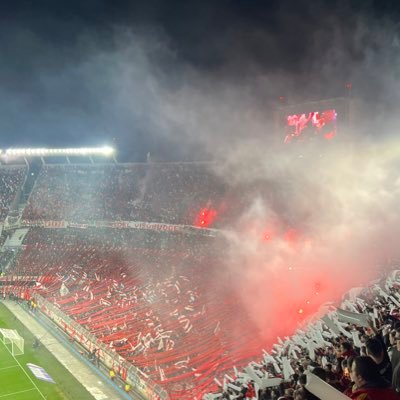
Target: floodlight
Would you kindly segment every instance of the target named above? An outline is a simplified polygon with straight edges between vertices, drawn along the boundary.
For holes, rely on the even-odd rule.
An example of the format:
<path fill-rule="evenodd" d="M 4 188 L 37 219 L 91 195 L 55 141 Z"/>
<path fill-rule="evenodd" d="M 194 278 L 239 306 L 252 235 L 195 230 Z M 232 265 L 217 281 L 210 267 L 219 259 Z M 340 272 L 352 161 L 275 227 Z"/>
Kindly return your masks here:
<path fill-rule="evenodd" d="M 4 152 L 6 155 L 23 156 L 38 156 L 61 155 L 65 156 L 82 155 L 96 155 L 111 156 L 115 151 L 112 147 L 108 146 L 104 146 L 102 147 L 98 147 L 90 148 L 86 147 L 80 148 L 49 149 L 43 148 L 25 148 L 15 149 L 11 148 L 4 151 L 0 149 L 0 154 Z"/>
<path fill-rule="evenodd" d="M 103 154 L 107 156 L 111 156 L 114 152 L 115 151 L 114 148 L 113 148 L 109 146 L 104 146 L 100 149 Z"/>

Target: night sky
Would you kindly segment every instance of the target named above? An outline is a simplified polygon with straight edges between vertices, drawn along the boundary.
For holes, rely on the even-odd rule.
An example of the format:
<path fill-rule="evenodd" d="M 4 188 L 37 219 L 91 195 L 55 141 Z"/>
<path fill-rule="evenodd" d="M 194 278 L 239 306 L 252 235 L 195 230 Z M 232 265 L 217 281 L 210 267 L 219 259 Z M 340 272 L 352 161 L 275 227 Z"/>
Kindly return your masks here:
<path fill-rule="evenodd" d="M 345 83 L 352 82 L 354 96 L 395 109 L 399 101 L 398 80 L 400 40 L 400 5 L 398 1 L 255 1 L 250 0 L 188 1 L 107 1 L 84 0 L 80 1 L 28 1 L 1 3 L 0 78 L 2 82 L 0 96 L 0 119 L 1 147 L 115 145 L 126 158 L 141 161 L 149 151 L 160 159 L 197 159 L 209 145 L 210 137 L 216 137 L 216 147 L 230 140 L 230 136 L 251 135 L 254 128 L 246 125 L 248 115 L 261 126 L 267 124 L 281 95 L 289 103 L 343 96 Z"/>

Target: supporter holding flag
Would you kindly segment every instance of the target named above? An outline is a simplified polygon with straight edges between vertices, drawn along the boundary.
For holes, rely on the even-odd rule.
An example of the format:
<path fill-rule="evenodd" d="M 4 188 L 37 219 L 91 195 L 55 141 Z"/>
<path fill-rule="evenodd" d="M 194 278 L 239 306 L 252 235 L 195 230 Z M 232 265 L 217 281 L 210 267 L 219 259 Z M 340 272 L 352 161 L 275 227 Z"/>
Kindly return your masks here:
<path fill-rule="evenodd" d="M 254 386 L 254 382 L 252 381 L 251 381 L 247 384 L 246 399 L 252 400 L 257 398 Z"/>

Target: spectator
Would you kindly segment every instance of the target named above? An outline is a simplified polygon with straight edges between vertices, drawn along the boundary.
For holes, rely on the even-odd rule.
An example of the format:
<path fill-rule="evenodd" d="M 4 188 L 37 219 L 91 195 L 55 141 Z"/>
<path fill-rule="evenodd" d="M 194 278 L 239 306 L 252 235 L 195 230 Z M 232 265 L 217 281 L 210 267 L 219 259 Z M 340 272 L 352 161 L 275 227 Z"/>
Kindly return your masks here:
<path fill-rule="evenodd" d="M 388 354 L 392 364 L 393 370 L 397 364 L 399 357 L 400 353 L 397 349 L 395 335 L 396 337 L 396 330 L 391 330 L 388 339 L 389 339 Z"/>
<path fill-rule="evenodd" d="M 318 376 L 321 379 L 326 382 L 327 378 L 327 374 L 325 370 L 321 367 L 315 367 L 312 371 L 314 375 Z"/>
<path fill-rule="evenodd" d="M 392 365 L 388 355 L 382 344 L 378 339 L 374 338 L 369 338 L 366 343 L 366 347 L 367 355 L 372 358 L 377 365 L 378 366 L 379 374 L 383 377 L 388 381 L 391 382 L 392 378 Z"/>
<path fill-rule="evenodd" d="M 394 349 L 395 353 L 393 353 L 392 361 L 393 360 L 395 360 L 396 364 L 393 364 L 393 368 L 392 383 L 393 387 L 397 393 L 400 393 L 400 328 L 395 329 L 395 334 L 396 348 Z"/>
<path fill-rule="evenodd" d="M 369 356 L 360 356 L 355 358 L 352 364 L 351 375 L 352 380 L 355 384 L 355 387 L 353 391 L 350 395 L 350 399 L 363 400 L 398 400 L 396 393 L 390 388 L 390 383 L 383 378 L 380 374 L 376 363 Z"/>
<path fill-rule="evenodd" d="M 115 379 L 116 374 L 114 370 L 115 369 L 110 369 L 109 372 L 109 376 L 111 381 L 114 381 Z"/>
<path fill-rule="evenodd" d="M 24 240 L 25 247 L 10 269 L 15 276 L 35 276 L 40 286 L 29 289 L 38 292 L 94 335 L 106 346 L 127 362 L 133 362 L 153 380 L 175 395 L 174 400 L 200 398 L 202 391 L 216 388 L 209 376 L 214 373 L 220 379 L 232 364 L 229 350 L 237 347 L 237 335 L 230 335 L 236 328 L 230 317 L 234 308 L 238 320 L 242 320 L 241 341 L 247 345 L 246 339 L 255 336 L 252 329 L 246 330 L 246 315 L 240 314 L 235 301 L 225 301 L 224 294 L 216 293 L 216 298 L 206 302 L 201 294 L 206 293 L 207 282 L 198 276 L 207 276 L 204 263 L 192 263 L 191 253 L 210 256 L 208 241 L 194 234 L 154 232 L 147 228 L 134 232 L 121 222 L 120 229 L 106 228 L 75 229 L 71 228 L 49 229 L 31 228 Z M 178 165 L 152 166 L 44 166 L 23 215 L 30 220 L 61 220 L 82 222 L 141 220 L 184 224 L 194 220 L 180 204 L 196 209 L 209 197 L 209 191 L 204 189 L 198 197 L 199 175 L 208 180 L 207 171 L 199 172 L 192 166 Z M 287 356 L 294 371 L 301 373 L 313 367 L 313 372 L 334 386 L 347 389 L 351 396 L 358 390 L 369 389 L 370 380 L 361 388 L 349 379 L 353 367 L 351 358 L 357 355 L 359 344 L 351 335 L 341 335 L 321 322 L 317 329 L 323 336 L 301 334 L 302 340 L 281 345 L 274 363 L 263 360 L 255 368 L 260 377 L 280 379 L 282 368 L 274 368 Z M 390 338 L 377 326 L 389 321 L 395 326 L 396 317 L 388 318 L 390 300 L 386 297 L 372 296 L 366 309 L 355 303 L 351 308 L 371 313 L 377 311 L 375 337 L 368 339 L 363 328 L 358 329 L 369 355 L 379 367 L 385 359 L 374 341 Z M 278 388 L 259 391 L 263 400 L 277 399 L 280 395 L 287 399 L 294 396 L 293 389 L 297 389 L 295 396 L 300 400 L 317 398 L 300 386 L 302 380 L 293 375 L 294 381 L 281 383 Z M 236 375 L 237 390 L 227 389 L 222 397 L 255 398 L 256 390 L 253 384 L 242 384 Z M 7 194 L 0 201 L 0 205 L 5 201 L 4 213 L 14 199 L 20 180 L 12 178 Z M 250 358 L 248 349 L 236 353 L 234 359 L 239 366 Z M 394 345 L 392 351 L 393 366 L 398 366 L 400 346 Z M 15 284 L 9 286 L 14 293 L 13 298 L 19 299 L 23 288 Z M 94 351 L 90 359 L 99 362 L 99 354 Z M 172 357 L 163 357 L 163 351 L 170 351 Z M 351 327 L 341 322 L 348 334 Z M 394 289 L 385 287 L 386 292 L 394 294 Z M 332 363 L 325 371 L 319 366 Z M 116 373 L 113 369 L 109 374 L 112 381 Z M 393 383 L 398 372 L 397 368 L 393 373 Z M 219 360 L 215 366 L 210 360 Z M 296 361 L 289 358 L 297 354 Z M 384 368 L 384 376 L 390 375 Z M 190 265 L 190 274 L 185 265 Z M 297 360 L 306 360 L 303 365 Z M 332 364 L 338 367 L 333 371 Z M 210 265 L 215 267 L 212 259 Z"/>
<path fill-rule="evenodd" d="M 339 390 L 342 390 L 342 388 L 339 382 L 339 376 L 333 371 L 333 367 L 330 363 L 326 365 L 326 382 L 333 386 L 334 387 Z"/>
<path fill-rule="evenodd" d="M 250 381 L 247 385 L 246 398 L 251 400 L 256 399 L 256 394 L 254 386 L 254 382 L 252 381 Z"/>
<path fill-rule="evenodd" d="M 346 341 L 345 341 L 340 345 L 341 355 L 344 359 L 346 359 L 351 356 L 354 357 L 358 355 L 350 343 Z"/>

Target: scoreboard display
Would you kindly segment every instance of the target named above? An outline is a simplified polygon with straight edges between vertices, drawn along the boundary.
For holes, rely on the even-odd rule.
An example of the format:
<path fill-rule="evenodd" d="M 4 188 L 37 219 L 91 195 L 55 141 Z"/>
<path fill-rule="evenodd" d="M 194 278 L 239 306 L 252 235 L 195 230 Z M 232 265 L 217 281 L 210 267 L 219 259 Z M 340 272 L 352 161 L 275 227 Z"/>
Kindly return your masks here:
<path fill-rule="evenodd" d="M 349 99 L 345 98 L 334 98 L 336 99 L 322 100 L 302 103 L 300 104 L 290 105 L 277 109 L 276 120 L 281 143 L 288 145 L 292 145 L 296 143 L 306 143 L 315 142 L 323 144 L 332 141 L 336 141 L 338 137 L 348 125 L 349 117 Z"/>
<path fill-rule="evenodd" d="M 336 128 L 337 113 L 335 109 L 326 109 L 328 110 L 317 111 L 313 111 L 306 113 L 286 115 L 286 129 L 284 143 L 288 144 L 294 141 L 303 141 L 314 140 L 315 138 L 319 138 L 327 140 L 330 140 L 336 136 L 337 126 Z"/>

